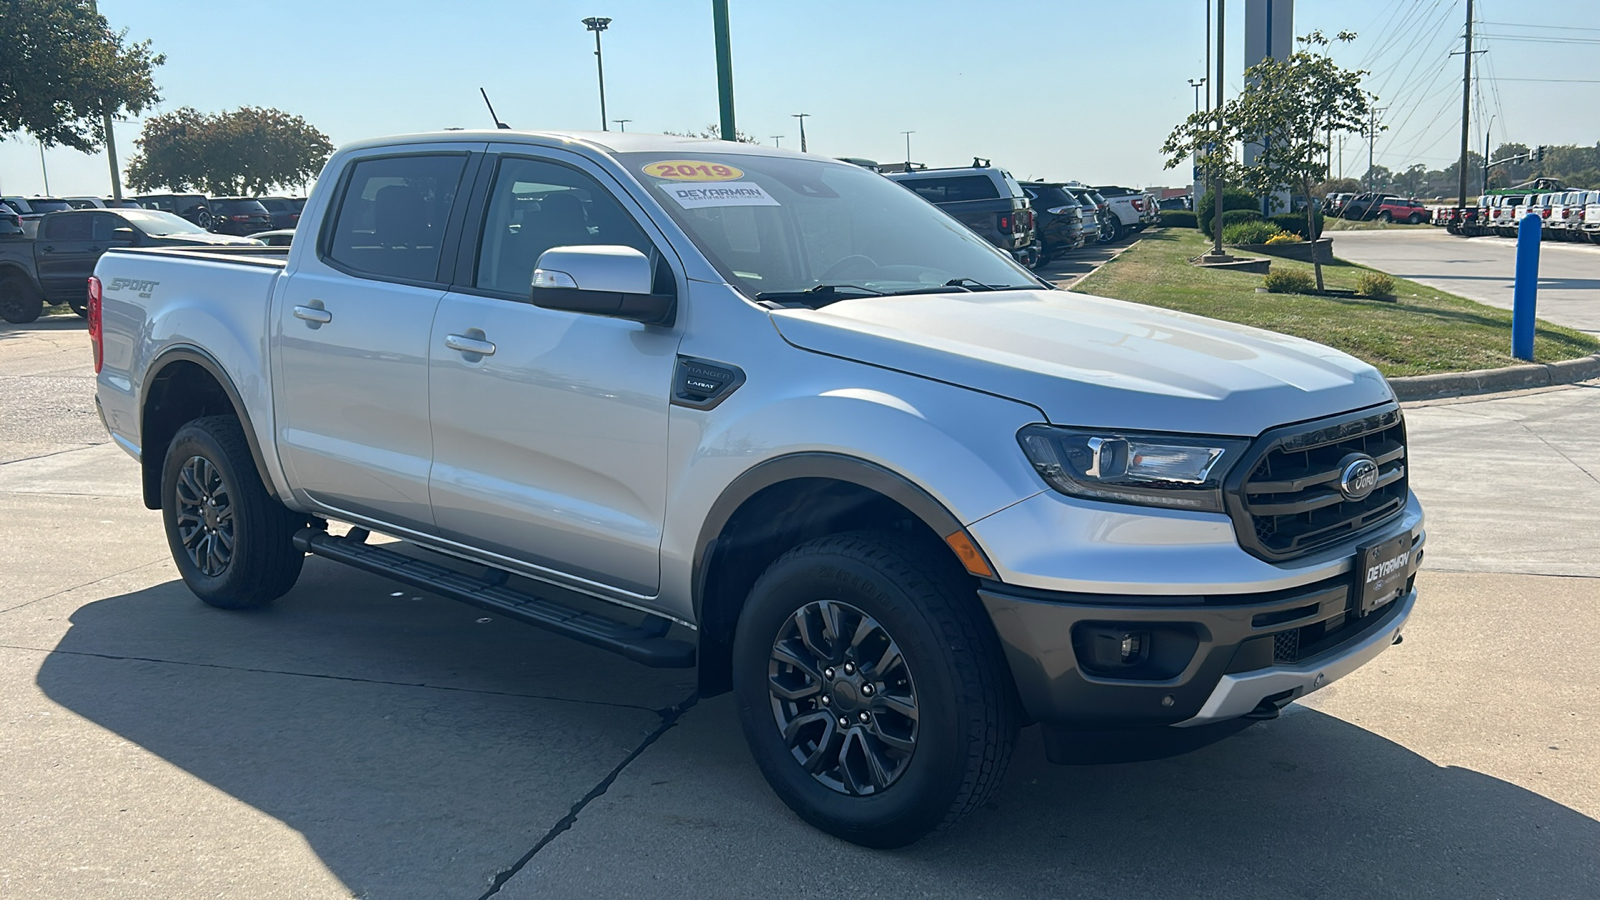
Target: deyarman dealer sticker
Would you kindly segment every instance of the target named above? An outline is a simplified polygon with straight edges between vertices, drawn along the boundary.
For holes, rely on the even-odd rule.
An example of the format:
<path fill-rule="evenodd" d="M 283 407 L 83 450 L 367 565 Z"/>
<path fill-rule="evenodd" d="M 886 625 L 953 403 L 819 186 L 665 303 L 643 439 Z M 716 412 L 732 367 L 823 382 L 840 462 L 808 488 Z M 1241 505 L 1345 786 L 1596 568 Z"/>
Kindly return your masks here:
<path fill-rule="evenodd" d="M 776 206 L 781 205 L 757 184 L 750 182 L 725 182 L 712 184 L 676 183 L 658 184 L 659 188 L 685 209 L 712 207 L 757 206 Z"/>

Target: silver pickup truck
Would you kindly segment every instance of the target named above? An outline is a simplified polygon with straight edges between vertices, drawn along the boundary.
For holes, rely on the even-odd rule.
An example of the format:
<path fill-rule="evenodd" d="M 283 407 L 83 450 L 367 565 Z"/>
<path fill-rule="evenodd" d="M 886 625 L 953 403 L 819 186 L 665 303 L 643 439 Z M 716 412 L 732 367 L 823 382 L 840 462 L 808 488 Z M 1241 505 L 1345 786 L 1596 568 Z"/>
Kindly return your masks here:
<path fill-rule="evenodd" d="M 960 819 L 996 789 L 1021 726 L 1039 724 L 1051 759 L 1064 762 L 1176 753 L 1238 730 L 1361 666 L 1401 638 L 1424 545 L 1423 513 L 1408 487 L 1405 421 L 1385 380 L 1371 366 L 1311 342 L 1150 307 L 1056 290 L 914 193 L 860 166 L 765 147 L 647 135 L 460 131 L 368 141 L 338 151 L 316 184 L 291 249 L 113 249 L 100 260 L 88 291 L 100 413 L 116 442 L 141 462 L 145 504 L 160 511 L 178 571 L 202 601 L 230 610 L 265 605 L 293 588 L 307 553 L 358 567 L 572 637 L 649 666 L 697 666 L 702 695 L 731 691 L 752 754 L 778 796 L 814 826 L 865 846 L 900 846 Z"/>

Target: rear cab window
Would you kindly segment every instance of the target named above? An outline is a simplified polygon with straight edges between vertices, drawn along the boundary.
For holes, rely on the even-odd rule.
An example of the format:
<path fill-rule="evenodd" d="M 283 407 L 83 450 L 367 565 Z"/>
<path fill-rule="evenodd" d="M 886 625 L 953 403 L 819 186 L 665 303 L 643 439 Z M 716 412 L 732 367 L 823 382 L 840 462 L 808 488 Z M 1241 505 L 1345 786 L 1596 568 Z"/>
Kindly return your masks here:
<path fill-rule="evenodd" d="M 72 241 L 87 241 L 92 240 L 91 215 L 58 215 L 45 218 L 42 237 L 49 240 Z"/>
<path fill-rule="evenodd" d="M 437 282 L 446 224 L 458 192 L 467 160 L 466 153 L 436 153 L 363 159 L 353 163 L 342 187 L 323 258 L 354 275 L 415 282 Z"/>

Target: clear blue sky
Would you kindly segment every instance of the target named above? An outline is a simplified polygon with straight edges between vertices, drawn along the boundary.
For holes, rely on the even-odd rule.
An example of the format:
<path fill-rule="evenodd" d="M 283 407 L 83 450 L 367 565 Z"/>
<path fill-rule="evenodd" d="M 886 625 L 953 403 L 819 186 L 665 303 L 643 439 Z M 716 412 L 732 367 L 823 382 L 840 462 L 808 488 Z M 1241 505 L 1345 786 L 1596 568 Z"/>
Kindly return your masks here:
<path fill-rule="evenodd" d="M 935 165 L 964 164 L 974 155 L 989 157 L 1021 177 L 1075 178 L 1095 183 L 1180 184 L 1188 173 L 1164 170 L 1157 148 L 1174 123 L 1192 110 L 1194 93 L 1186 83 L 1204 69 L 1204 0 L 1017 0 L 1003 5 L 954 0 L 730 0 L 738 124 L 766 142 L 798 147 L 797 113 L 805 111 L 812 152 L 893 160 L 904 158 L 903 130 L 912 130 L 912 157 Z M 696 130 L 718 118 L 710 0 L 480 0 L 457 3 L 341 0 L 222 3 L 211 0 L 100 0 L 100 9 L 133 39 L 150 38 L 169 61 L 155 73 L 164 99 L 157 112 L 190 105 L 208 113 L 248 105 L 277 107 L 303 116 L 338 143 L 384 134 L 488 124 L 477 88 L 487 88 L 502 119 L 519 128 L 596 128 L 599 119 L 592 37 L 578 21 L 593 14 L 615 19 L 604 37 L 608 115 L 631 120 L 629 131 Z M 1360 40 L 1336 53 L 1342 64 L 1372 69 L 1369 84 L 1389 107 L 1376 161 L 1395 168 L 1416 160 L 1440 168 L 1459 148 L 1460 58 L 1446 55 L 1458 46 L 1465 0 L 1298 0 L 1295 32 L 1357 30 Z M 1495 77 L 1600 79 L 1590 61 L 1600 57 L 1600 5 L 1591 0 L 1478 0 L 1488 54 L 1478 58 Z M 1600 83 L 1483 81 L 1481 108 L 1494 115 L 1493 142 L 1592 144 L 1600 139 Z M 55 148 L 45 155 L 56 195 L 109 193 L 106 159 Z M 0 191 L 30 195 L 43 191 L 38 148 L 29 137 L 12 136 L 0 143 Z M 1228 92 L 1239 87 L 1244 16 L 1242 0 L 1228 0 Z M 1346 175 L 1365 171 L 1366 146 L 1352 137 L 1344 152 Z M 124 167 L 140 123 L 123 122 L 116 132 Z M 1594 39 L 1598 44 L 1558 44 L 1509 40 L 1512 36 Z M 1483 132 L 1474 124 L 1473 146 L 1481 149 Z"/>

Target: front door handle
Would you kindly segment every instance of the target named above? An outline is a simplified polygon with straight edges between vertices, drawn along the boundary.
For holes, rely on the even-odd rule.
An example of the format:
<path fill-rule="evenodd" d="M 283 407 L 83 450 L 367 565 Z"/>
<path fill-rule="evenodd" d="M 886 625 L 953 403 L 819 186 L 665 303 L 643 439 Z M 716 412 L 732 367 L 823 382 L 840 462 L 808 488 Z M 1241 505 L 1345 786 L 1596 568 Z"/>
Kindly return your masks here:
<path fill-rule="evenodd" d="M 331 312 L 319 307 L 295 306 L 292 313 L 296 318 L 317 324 L 326 324 L 331 322 L 332 318 Z"/>
<path fill-rule="evenodd" d="M 482 356 L 492 356 L 496 351 L 496 345 L 489 341 L 458 334 L 447 334 L 444 341 L 446 347 L 464 353 Z"/>

